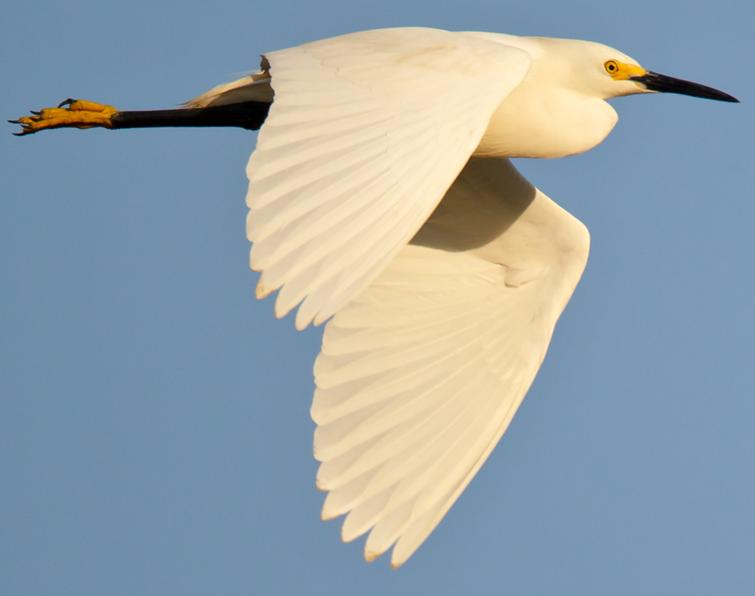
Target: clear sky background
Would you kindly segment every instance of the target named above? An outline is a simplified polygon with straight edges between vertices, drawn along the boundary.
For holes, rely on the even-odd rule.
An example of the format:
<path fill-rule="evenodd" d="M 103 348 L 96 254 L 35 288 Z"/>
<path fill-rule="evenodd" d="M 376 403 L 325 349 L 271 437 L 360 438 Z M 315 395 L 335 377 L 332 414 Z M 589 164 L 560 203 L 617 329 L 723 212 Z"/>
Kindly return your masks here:
<path fill-rule="evenodd" d="M 244 229 L 245 166 L 256 135 L 238 130 L 66 131 L 16 139 L 7 124 L 0 135 L 0 473 L 0 593 L 15 596 L 103 596 L 288 594 L 743 595 L 755 591 L 755 258 L 753 8 L 746 2 L 492 0 L 343 2 L 339 1 L 71 2 L 29 0 L 4 7 L 0 30 L 1 116 L 11 118 L 71 96 L 100 100 L 124 108 L 168 107 L 257 66 L 259 53 L 334 34 L 382 26 L 416 25 L 593 39 L 618 47 L 654 70 L 707 83 L 741 97 L 740 106 L 673 96 L 630 97 L 615 102 L 622 120 L 604 145 L 583 156 L 555 161 L 517 161 L 529 178 L 590 227 L 593 251 L 584 277 L 558 327 L 545 364 L 507 435 L 443 523 L 406 566 L 394 573 L 383 560 L 368 566 L 361 559 L 361 544 L 342 545 L 337 522 L 321 523 L 311 448 L 311 364 L 319 348 L 320 330 L 296 333 L 291 320 L 275 321 L 270 301 L 255 302 Z"/>

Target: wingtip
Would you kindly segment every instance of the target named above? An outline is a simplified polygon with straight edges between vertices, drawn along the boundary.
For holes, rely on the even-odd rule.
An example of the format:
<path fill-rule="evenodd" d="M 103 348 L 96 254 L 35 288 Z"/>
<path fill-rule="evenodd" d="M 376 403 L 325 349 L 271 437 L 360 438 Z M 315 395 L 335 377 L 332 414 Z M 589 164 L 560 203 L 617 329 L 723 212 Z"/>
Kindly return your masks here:
<path fill-rule="evenodd" d="M 320 515 L 321 521 L 329 521 L 338 518 L 340 514 L 328 511 L 324 506 L 323 508 Z"/>
<path fill-rule="evenodd" d="M 347 525 L 345 522 L 341 527 L 341 531 L 340 536 L 342 543 L 349 543 L 353 541 L 361 535 L 353 531 L 347 532 Z"/>
<path fill-rule="evenodd" d="M 364 558 L 367 563 L 371 563 L 375 561 L 381 554 L 381 553 L 365 549 L 364 554 Z"/>
<path fill-rule="evenodd" d="M 255 290 L 255 295 L 258 300 L 262 300 L 271 294 L 275 290 L 267 288 L 261 281 L 257 283 Z"/>
<path fill-rule="evenodd" d="M 275 302 L 274 309 L 274 314 L 277 319 L 281 319 L 288 315 L 291 310 L 291 307 L 284 304 L 282 297 L 282 293 L 279 293 Z"/>
<path fill-rule="evenodd" d="M 294 325 L 296 330 L 299 331 L 304 331 L 309 326 L 309 322 L 307 321 L 301 321 L 297 318 L 295 321 Z"/>

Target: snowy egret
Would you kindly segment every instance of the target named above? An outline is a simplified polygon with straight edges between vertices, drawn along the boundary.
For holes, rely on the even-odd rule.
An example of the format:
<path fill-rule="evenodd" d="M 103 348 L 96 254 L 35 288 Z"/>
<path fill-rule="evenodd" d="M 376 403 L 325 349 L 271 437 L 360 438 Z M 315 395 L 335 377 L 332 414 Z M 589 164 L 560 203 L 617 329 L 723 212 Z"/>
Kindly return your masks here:
<path fill-rule="evenodd" d="M 262 272 L 257 289 L 259 299 L 279 290 L 274 309 L 279 318 L 298 307 L 294 323 L 300 329 L 329 320 L 314 368 L 316 387 L 312 409 L 315 457 L 321 462 L 316 485 L 327 493 L 321 516 L 326 519 L 346 514 L 341 533 L 347 542 L 369 531 L 364 554 L 369 561 L 393 547 L 392 566 L 402 565 L 427 538 L 470 481 L 504 433 L 540 367 L 556 323 L 583 272 L 588 256 L 589 236 L 585 226 L 524 179 L 509 162 L 510 157 L 558 157 L 584 152 L 604 140 L 618 119 L 606 98 L 639 93 L 672 92 L 725 101 L 738 101 L 715 89 L 648 71 L 631 58 L 610 47 L 586 41 L 408 28 L 354 33 L 263 55 L 261 71 L 208 91 L 178 110 L 131 112 L 84 100 L 72 100 L 19 119 L 22 135 L 58 127 L 237 126 L 261 130 L 248 167 L 248 237 L 252 242 L 251 267 Z"/>

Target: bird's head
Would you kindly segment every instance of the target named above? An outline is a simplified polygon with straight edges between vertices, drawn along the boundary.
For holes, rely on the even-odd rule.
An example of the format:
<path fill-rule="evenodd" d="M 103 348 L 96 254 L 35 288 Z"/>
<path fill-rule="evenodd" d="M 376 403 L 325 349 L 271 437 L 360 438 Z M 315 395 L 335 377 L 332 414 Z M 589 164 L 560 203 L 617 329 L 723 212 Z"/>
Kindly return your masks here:
<path fill-rule="evenodd" d="M 581 82 L 602 95 L 604 99 L 633 94 L 663 92 L 680 94 L 709 99 L 731 102 L 739 102 L 736 98 L 724 92 L 705 85 L 657 73 L 646 69 L 633 59 L 617 50 L 601 44 L 587 42 L 587 45 L 581 47 L 580 76 Z"/>

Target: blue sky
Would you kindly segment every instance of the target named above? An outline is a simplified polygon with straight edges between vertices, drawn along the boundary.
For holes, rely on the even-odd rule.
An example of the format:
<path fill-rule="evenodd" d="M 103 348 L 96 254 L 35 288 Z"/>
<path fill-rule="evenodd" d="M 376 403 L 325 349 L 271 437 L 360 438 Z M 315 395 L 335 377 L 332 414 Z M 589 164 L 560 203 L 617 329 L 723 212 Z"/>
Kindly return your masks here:
<path fill-rule="evenodd" d="M 4 85 L 0 106 L 8 119 L 74 95 L 128 108 L 169 107 L 257 65 L 258 53 L 344 32 L 383 26 L 413 25 L 593 39 L 618 47 L 654 70 L 707 83 L 741 97 L 740 106 L 673 96 L 631 97 L 614 102 L 622 119 L 610 139 L 591 153 L 569 159 L 516 162 L 526 176 L 589 226 L 593 251 L 584 277 L 558 327 L 546 363 L 503 442 L 433 536 L 400 572 L 361 561 L 361 545 L 341 545 L 338 524 L 318 520 L 322 496 L 314 487 L 315 463 L 311 456 L 311 367 L 321 332 L 295 333 L 291 320 L 274 321 L 270 301 L 255 302 L 244 233 L 245 164 L 256 136 L 237 130 L 65 131 L 16 139 L 9 124 L 0 138 L 3 166 L 0 214 L 0 461 L 0 593 L 17 595 L 392 594 L 751 594 L 755 583 L 755 368 L 754 167 L 753 9 L 742 2 L 518 2 L 471 0 L 463 2 L 188 2 L 69 3 L 32 0 L 4 8 L 0 56 Z"/>

